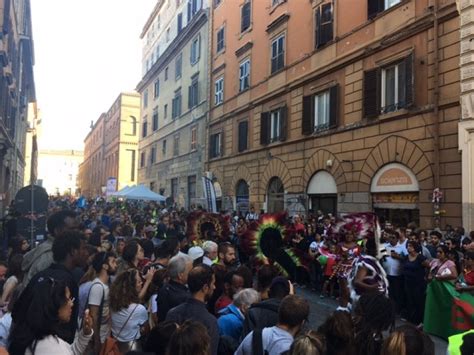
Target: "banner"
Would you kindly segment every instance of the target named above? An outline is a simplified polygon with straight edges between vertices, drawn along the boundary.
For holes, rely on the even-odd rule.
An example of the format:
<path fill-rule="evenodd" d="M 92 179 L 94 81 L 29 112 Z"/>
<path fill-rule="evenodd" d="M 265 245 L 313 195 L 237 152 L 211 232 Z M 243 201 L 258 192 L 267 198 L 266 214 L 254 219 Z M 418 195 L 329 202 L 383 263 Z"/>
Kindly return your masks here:
<path fill-rule="evenodd" d="M 202 178 L 203 186 L 204 196 L 207 202 L 207 211 L 213 213 L 217 213 L 216 200 L 216 196 L 213 183 L 211 182 L 213 181 L 208 178 L 203 176 Z"/>
<path fill-rule="evenodd" d="M 424 331 L 431 334 L 438 336 L 445 339 L 452 335 L 464 332 L 474 328 L 474 296 L 469 292 L 460 292 L 456 291 L 455 287 L 451 282 L 432 280 L 428 286 L 425 306 L 424 325 Z"/>

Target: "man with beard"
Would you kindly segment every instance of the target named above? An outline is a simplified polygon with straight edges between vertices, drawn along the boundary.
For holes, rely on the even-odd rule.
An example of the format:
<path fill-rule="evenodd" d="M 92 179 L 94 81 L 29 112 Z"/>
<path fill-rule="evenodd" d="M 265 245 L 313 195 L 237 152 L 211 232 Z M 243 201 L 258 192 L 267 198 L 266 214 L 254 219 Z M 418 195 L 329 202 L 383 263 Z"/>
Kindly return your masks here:
<path fill-rule="evenodd" d="M 206 304 L 213 293 L 215 288 L 215 277 L 211 268 L 207 265 L 202 264 L 195 267 L 189 272 L 188 281 L 188 287 L 192 297 L 182 304 L 170 310 L 167 315 L 166 321 L 175 322 L 181 324 L 188 320 L 196 321 L 202 323 L 206 328 L 211 340 L 211 355 L 217 355 L 219 335 L 217 320 L 206 308 Z"/>
<path fill-rule="evenodd" d="M 214 312 L 216 302 L 223 293 L 224 291 L 224 285 L 225 277 L 230 270 L 231 272 L 234 268 L 233 267 L 236 261 L 236 254 L 235 247 L 231 243 L 227 242 L 223 242 L 218 245 L 218 262 L 212 265 L 213 273 L 214 271 L 216 281 L 215 284 L 215 289 L 214 293 L 211 298 L 208 305 L 210 312 Z"/>
<path fill-rule="evenodd" d="M 93 340 L 93 344 L 94 354 L 98 354 L 102 345 L 109 335 L 111 329 L 109 303 L 109 287 L 110 277 L 116 273 L 117 269 L 117 263 L 116 254 L 109 252 L 101 252 L 96 254 L 92 262 L 92 266 L 97 273 L 97 278 L 93 281 L 89 292 L 87 304 L 89 305 L 90 313 L 93 320 L 94 329 Z"/>

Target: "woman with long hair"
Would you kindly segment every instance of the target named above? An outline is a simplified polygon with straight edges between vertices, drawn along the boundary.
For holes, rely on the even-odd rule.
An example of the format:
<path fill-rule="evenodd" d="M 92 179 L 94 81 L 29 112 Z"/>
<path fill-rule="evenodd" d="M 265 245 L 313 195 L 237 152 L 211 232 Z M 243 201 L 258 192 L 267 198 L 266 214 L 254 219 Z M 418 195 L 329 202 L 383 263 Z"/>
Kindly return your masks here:
<path fill-rule="evenodd" d="M 205 355 L 209 354 L 210 344 L 210 338 L 207 330 L 202 323 L 191 321 L 188 320 L 178 327 L 171 337 L 168 344 L 166 355 L 187 355 L 191 354 L 196 355 Z"/>
<path fill-rule="evenodd" d="M 327 355 L 324 336 L 320 334 L 313 330 L 309 330 L 296 338 L 290 348 L 288 354 L 291 355 Z"/>
<path fill-rule="evenodd" d="M 381 355 L 417 355 L 428 354 L 427 348 L 429 344 L 425 345 L 425 338 L 423 333 L 414 326 L 409 324 L 402 326 L 395 329 L 384 342 L 382 349 Z"/>
<path fill-rule="evenodd" d="M 6 276 L 7 280 L 3 286 L 3 290 L 2 295 L 0 301 L 0 309 L 1 307 L 4 311 L 9 304 L 14 288 L 21 282 L 23 278 L 23 271 L 21 266 L 23 261 L 23 254 L 16 254 L 11 257 L 8 267 L 8 271 Z"/>
<path fill-rule="evenodd" d="M 141 277 L 136 269 L 130 269 L 117 276 L 110 289 L 110 303 L 112 326 L 112 334 L 119 343 L 120 350 L 125 353 L 131 350 L 141 350 L 139 340 L 141 336 L 149 331 L 147 310 L 140 302 L 140 294 L 143 284 Z"/>
<path fill-rule="evenodd" d="M 123 250 L 122 257 L 117 271 L 117 275 L 129 269 L 138 269 L 140 263 L 144 258 L 144 251 L 142 247 L 137 240 L 131 240 L 127 242 Z"/>
<path fill-rule="evenodd" d="M 428 278 L 429 282 L 434 279 L 440 281 L 453 281 L 457 279 L 458 275 L 455 263 L 451 260 L 449 260 L 448 255 L 449 250 L 447 246 L 443 245 L 439 245 L 436 249 L 437 258 L 432 260 L 430 263 L 430 270 Z"/>
<path fill-rule="evenodd" d="M 92 336 L 92 320 L 87 310 L 84 317 L 83 328 L 72 345 L 63 340 L 61 336 L 64 325 L 70 321 L 74 300 L 69 289 L 63 281 L 40 277 L 34 287 L 24 290 L 13 310 L 12 315 L 13 323 L 10 335 L 8 351 L 10 355 L 39 354 L 81 355 L 85 350 Z"/>

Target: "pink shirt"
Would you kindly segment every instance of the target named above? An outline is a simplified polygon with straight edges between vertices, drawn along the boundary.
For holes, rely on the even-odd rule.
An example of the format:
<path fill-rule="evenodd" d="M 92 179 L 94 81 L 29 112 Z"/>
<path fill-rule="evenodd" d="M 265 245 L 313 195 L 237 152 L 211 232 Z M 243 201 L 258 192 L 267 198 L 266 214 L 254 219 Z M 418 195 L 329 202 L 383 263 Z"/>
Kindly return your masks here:
<path fill-rule="evenodd" d="M 441 262 L 437 259 L 433 259 L 430 263 L 430 271 L 434 270 L 435 268 L 439 268 L 438 269 L 435 276 L 444 276 L 451 275 L 453 269 L 456 273 L 456 267 L 454 262 L 450 260 L 446 260 L 443 262 Z"/>

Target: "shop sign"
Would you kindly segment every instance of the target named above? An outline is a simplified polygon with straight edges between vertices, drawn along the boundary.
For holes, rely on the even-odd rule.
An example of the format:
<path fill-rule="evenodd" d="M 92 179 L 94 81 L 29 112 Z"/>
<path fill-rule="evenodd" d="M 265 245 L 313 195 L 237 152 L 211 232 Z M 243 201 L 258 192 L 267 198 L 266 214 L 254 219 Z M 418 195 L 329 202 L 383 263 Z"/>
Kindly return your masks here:
<path fill-rule="evenodd" d="M 418 181 L 410 169 L 398 163 L 392 163 L 381 168 L 375 175 L 372 181 L 371 188 L 371 192 L 375 193 L 396 192 L 415 192 L 419 191 Z"/>
<path fill-rule="evenodd" d="M 386 203 L 403 204 L 416 204 L 418 201 L 418 193 L 378 193 L 373 195 L 373 203 L 376 204 Z"/>

